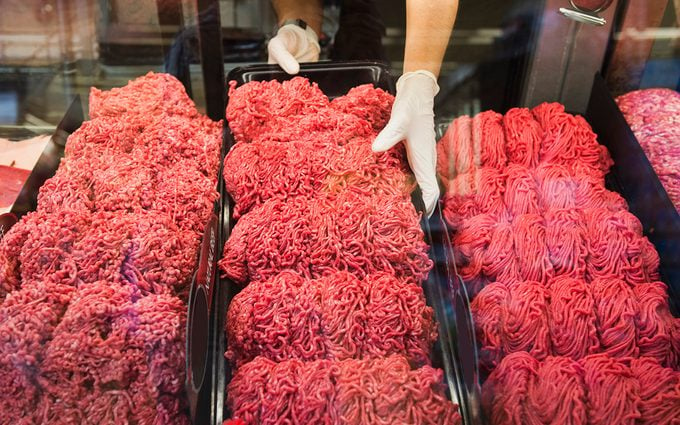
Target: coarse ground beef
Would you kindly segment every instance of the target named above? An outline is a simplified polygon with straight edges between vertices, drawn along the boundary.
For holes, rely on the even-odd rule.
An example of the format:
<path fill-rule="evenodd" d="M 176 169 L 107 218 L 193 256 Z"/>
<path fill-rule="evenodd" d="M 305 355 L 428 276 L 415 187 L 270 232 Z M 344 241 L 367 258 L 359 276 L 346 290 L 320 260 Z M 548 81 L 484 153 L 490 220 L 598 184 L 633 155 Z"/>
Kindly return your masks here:
<path fill-rule="evenodd" d="M 382 154 L 376 154 L 371 151 L 371 138 L 357 138 L 343 145 L 339 145 L 333 141 L 323 141 L 312 143 L 301 141 L 292 141 L 285 143 L 270 140 L 236 144 L 225 158 L 224 168 L 232 171 L 225 174 L 225 185 L 235 202 L 234 217 L 237 218 L 269 199 L 274 198 L 283 200 L 298 195 L 313 196 L 319 192 L 336 191 L 349 184 L 357 188 L 361 187 L 378 195 L 395 196 L 406 196 L 413 187 L 412 180 L 404 168 L 404 162 L 401 155 L 390 152 Z"/>
<path fill-rule="evenodd" d="M 390 117 L 391 108 L 394 100 L 393 96 L 380 88 L 376 88 L 371 84 L 365 84 L 353 88 L 346 94 L 335 99 L 331 103 L 331 108 L 354 115 L 370 123 L 375 131 L 380 131 L 387 123 Z"/>
<path fill-rule="evenodd" d="M 629 124 L 675 207 L 680 211 L 680 162 L 678 158 L 680 154 L 680 92 L 668 89 L 646 89 L 633 91 L 618 97 L 616 101 L 626 120 Z"/>
<path fill-rule="evenodd" d="M 283 83 L 276 81 L 252 82 L 237 88 L 235 81 L 230 82 L 229 99 L 226 111 L 226 116 L 231 130 L 237 142 L 249 142 L 255 140 L 260 133 L 282 128 L 281 122 L 290 123 L 290 119 L 296 119 L 307 114 L 313 114 L 329 105 L 329 100 L 321 91 L 316 84 L 310 84 L 306 78 L 296 77 Z"/>
<path fill-rule="evenodd" d="M 148 72 L 145 76 L 130 81 L 124 87 L 114 88 L 108 91 L 103 91 L 93 87 L 90 92 L 89 101 L 89 114 L 92 119 L 102 116 L 117 118 L 128 115 L 143 115 L 150 116 L 165 113 L 186 116 L 192 118 L 199 115 L 193 102 L 187 95 L 181 83 L 175 78 L 169 74 Z"/>
<path fill-rule="evenodd" d="M 38 210 L 23 217 L 0 242 L 0 372 L 5 390 L 0 396 L 1 423 L 101 423 L 188 424 L 188 409 L 184 393 L 186 299 L 203 229 L 218 196 L 216 189 L 222 125 L 200 117 L 178 81 L 165 74 L 149 74 L 120 89 L 104 92 L 93 89 L 91 100 L 93 120 L 84 123 L 67 141 L 66 154 L 55 176 L 42 185 L 38 198 Z"/>
<path fill-rule="evenodd" d="M 306 277 L 315 278 L 337 270 L 346 270 L 360 278 L 368 274 L 380 271 L 392 272 L 398 278 L 417 283 L 424 279 L 432 265 L 427 255 L 427 249 L 419 224 L 418 215 L 409 200 L 399 197 L 368 196 L 349 189 L 336 194 L 324 193 L 315 198 L 297 197 L 283 201 L 271 199 L 239 220 L 225 246 L 224 253 L 219 265 L 226 276 L 241 284 L 251 280 L 267 279 L 285 270 L 292 270 Z"/>
<path fill-rule="evenodd" d="M 400 281 L 385 273 L 369 275 L 361 280 L 346 272 L 337 272 L 326 277 L 314 280 L 305 279 L 292 272 L 283 272 L 269 280 L 251 283 L 236 296 L 230 304 L 226 322 L 229 349 L 226 356 L 239 366 L 261 355 L 275 361 L 298 359 L 305 361 L 321 359 L 339 360 L 382 357 L 393 354 L 402 354 L 415 366 L 429 364 L 430 349 L 436 338 L 433 310 L 426 305 L 422 289 L 418 286 Z"/>
<path fill-rule="evenodd" d="M 227 393 L 227 403 L 233 413 L 233 417 L 247 424 L 275 424 L 296 420 L 300 423 L 365 425 L 379 423 L 460 424 L 461 419 L 456 406 L 445 397 L 441 371 L 425 366 L 419 369 L 411 369 L 406 359 L 400 356 L 390 356 L 383 359 L 334 361 L 320 360 L 309 362 L 290 360 L 279 363 L 260 357 L 240 368 L 229 385 Z"/>

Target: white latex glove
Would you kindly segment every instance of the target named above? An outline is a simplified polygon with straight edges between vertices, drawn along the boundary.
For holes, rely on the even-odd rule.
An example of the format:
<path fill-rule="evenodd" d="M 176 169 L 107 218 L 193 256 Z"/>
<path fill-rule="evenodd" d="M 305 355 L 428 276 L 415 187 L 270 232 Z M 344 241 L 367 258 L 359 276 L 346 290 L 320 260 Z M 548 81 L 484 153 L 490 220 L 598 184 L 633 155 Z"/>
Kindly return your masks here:
<path fill-rule="evenodd" d="M 429 71 L 420 70 L 403 74 L 396 83 L 396 95 L 389 122 L 376 138 L 373 143 L 372 148 L 374 152 L 382 152 L 391 148 L 401 141 L 405 141 L 408 160 L 420 188 L 428 217 L 432 214 L 439 198 L 439 189 L 436 177 L 436 144 L 434 124 L 434 98 L 439 90 L 435 76 Z"/>
<path fill-rule="evenodd" d="M 279 64 L 287 74 L 296 74 L 300 71 L 299 62 L 314 62 L 318 61 L 320 50 L 317 33 L 309 27 L 304 29 L 297 25 L 293 24 L 287 24 L 278 29 L 276 36 L 271 39 L 268 44 L 268 62 L 271 64 Z"/>

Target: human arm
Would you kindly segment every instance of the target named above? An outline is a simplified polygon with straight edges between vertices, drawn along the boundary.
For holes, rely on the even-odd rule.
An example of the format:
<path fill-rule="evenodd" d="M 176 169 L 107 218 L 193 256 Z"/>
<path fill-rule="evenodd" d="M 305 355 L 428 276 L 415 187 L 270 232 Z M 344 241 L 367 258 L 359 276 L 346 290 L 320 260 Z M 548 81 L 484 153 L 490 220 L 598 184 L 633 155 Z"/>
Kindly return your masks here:
<path fill-rule="evenodd" d="M 269 63 L 278 63 L 288 74 L 296 74 L 299 70 L 299 62 L 312 62 L 318 60 L 320 49 L 318 38 L 321 32 L 321 26 L 323 18 L 321 0 L 271 0 L 277 16 L 277 21 L 280 27 L 275 37 L 271 39 L 268 45 Z M 294 24 L 283 24 L 287 21 L 302 19 L 307 25 L 306 30 Z"/>
<path fill-rule="evenodd" d="M 397 93 L 389 122 L 373 142 L 373 150 L 379 152 L 388 150 L 405 139 L 409 163 L 421 189 L 428 216 L 432 213 L 439 197 L 439 190 L 436 177 L 436 141 L 434 127 L 434 97 L 439 90 L 437 79 L 458 9 L 458 0 L 407 0 L 407 24 L 403 74 L 397 82 Z"/>

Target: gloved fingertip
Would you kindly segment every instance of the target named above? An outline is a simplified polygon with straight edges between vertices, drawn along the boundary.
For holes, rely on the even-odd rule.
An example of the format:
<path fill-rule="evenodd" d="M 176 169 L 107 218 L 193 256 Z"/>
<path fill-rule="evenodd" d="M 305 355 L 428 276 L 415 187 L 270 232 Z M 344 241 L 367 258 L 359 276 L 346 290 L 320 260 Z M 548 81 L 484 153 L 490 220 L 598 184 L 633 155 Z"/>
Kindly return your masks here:
<path fill-rule="evenodd" d="M 431 217 L 437 205 L 439 198 L 439 193 L 428 193 L 430 194 L 423 193 L 423 201 L 425 205 L 427 218 Z"/>

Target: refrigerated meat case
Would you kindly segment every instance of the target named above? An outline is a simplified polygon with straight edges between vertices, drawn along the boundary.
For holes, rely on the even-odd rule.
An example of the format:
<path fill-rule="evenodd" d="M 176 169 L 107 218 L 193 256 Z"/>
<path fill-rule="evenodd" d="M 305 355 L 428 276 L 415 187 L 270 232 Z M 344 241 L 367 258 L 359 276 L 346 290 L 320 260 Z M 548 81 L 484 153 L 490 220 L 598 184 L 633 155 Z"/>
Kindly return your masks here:
<path fill-rule="evenodd" d="M 560 102 L 571 114 L 582 114 L 611 154 L 613 166 L 606 178 L 607 189 L 621 194 L 659 255 L 659 280 L 668 286 L 668 308 L 677 319 L 680 307 L 680 219 L 660 179 L 614 100 L 632 90 L 655 88 L 680 89 L 680 4 L 676 1 L 576 1 L 558 0 L 461 2 L 456 24 L 439 77 L 440 92 L 435 101 L 437 136 L 442 138 L 453 119 L 490 110 L 503 114 L 516 107 L 533 107 L 543 102 Z M 89 88 L 111 89 L 150 71 L 171 73 L 179 80 L 200 111 L 215 121 L 225 120 L 226 80 L 259 72 L 249 65 L 266 61 L 266 41 L 275 28 L 276 17 L 268 1 L 126 1 L 8 1 L 0 18 L 0 103 L 0 137 L 18 141 L 36 134 L 53 135 L 51 148 L 43 152 L 42 166 L 33 170 L 11 215 L 2 215 L 0 236 L 37 205 L 37 187 L 53 174 L 64 151 L 60 141 L 80 125 L 79 101 L 87 119 Z M 230 377 L 229 364 L 224 358 L 224 322 L 229 301 L 237 289 L 219 275 L 215 265 L 234 222 L 221 176 L 230 170 L 220 170 L 219 181 L 223 203 L 215 203 L 215 215 L 206 225 L 187 299 L 186 371 L 177 371 L 186 380 L 183 410 L 193 423 L 220 423 L 231 415 L 224 407 L 225 387 Z M 464 423 L 498 423 L 483 403 L 482 390 L 492 371 L 479 365 L 483 346 L 474 337 L 484 333 L 473 322 L 470 304 L 476 295 L 459 275 L 463 261 L 456 257 L 455 232 L 438 211 L 433 218 L 422 223 L 436 266 L 425 292 L 428 303 L 435 308 L 440 333 L 433 362 L 444 370 L 446 394 L 457 403 Z M 42 403 L 41 359 L 52 341 L 51 333 L 41 336 L 31 348 L 42 347 L 28 360 L 10 354 L 19 346 L 16 318 L 22 317 L 14 306 L 0 305 L 6 336 L 3 360 L 15 378 L 22 375 L 28 384 L 14 387 L 11 398 L 26 397 L 31 408 L 50 418 L 39 406 L 54 406 L 55 395 L 48 395 L 53 404 Z M 353 79 L 365 69 L 374 69 L 367 79 L 357 78 L 356 83 L 373 83 L 389 90 L 401 70 L 405 29 L 403 4 L 374 1 L 385 29 L 382 38 L 385 63 L 347 63 Z M 341 1 L 324 1 L 322 59 L 331 57 L 335 32 L 343 21 Z M 97 390 L 109 395 L 128 389 L 124 381 L 101 385 Z M 253 80 L 285 77 L 268 68 Z M 231 135 L 225 127 L 222 157 L 230 150 Z M 680 336 L 680 330 L 662 339 L 672 345 Z M 319 63 L 322 73 L 338 65 Z M 16 403 L 4 401 L 5 409 L 20 409 Z M 670 149 L 666 162 L 680 161 Z M 87 391 L 93 390 L 92 382 L 82 382 Z M 5 255 L 0 260 L 6 264 L 12 259 Z M 638 409 L 641 422 L 647 412 Z M 88 414 L 86 410 L 78 416 L 84 421 Z"/>

